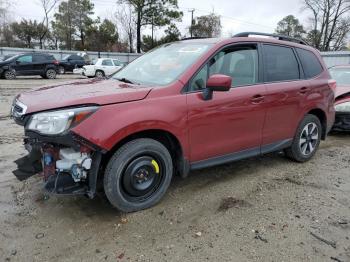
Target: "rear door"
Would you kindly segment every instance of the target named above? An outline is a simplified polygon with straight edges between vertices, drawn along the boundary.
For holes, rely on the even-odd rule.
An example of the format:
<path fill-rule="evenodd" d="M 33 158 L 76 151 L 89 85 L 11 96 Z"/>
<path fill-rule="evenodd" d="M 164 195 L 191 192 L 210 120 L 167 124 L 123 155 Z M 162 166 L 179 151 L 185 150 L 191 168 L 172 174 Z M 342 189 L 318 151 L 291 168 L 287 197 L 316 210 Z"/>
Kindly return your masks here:
<path fill-rule="evenodd" d="M 33 57 L 33 65 L 34 73 L 37 74 L 43 74 L 46 68 L 47 63 L 49 63 L 49 60 L 48 55 L 42 54 L 34 54 Z"/>
<path fill-rule="evenodd" d="M 303 102 L 309 90 L 309 82 L 304 79 L 304 75 L 301 66 L 294 49 L 288 46 L 275 45 L 271 44 L 263 44 L 264 76 L 264 81 L 267 89 L 266 100 L 267 109 L 263 135 L 263 145 L 262 149 L 263 153 L 276 146 L 290 143 L 294 136 L 299 123 L 300 115 L 303 110 Z"/>
<path fill-rule="evenodd" d="M 217 165 L 220 161 L 225 162 L 225 157 L 246 156 L 259 154 L 262 140 L 262 129 L 265 116 L 264 97 L 266 92 L 265 87 L 261 82 L 261 77 L 259 73 L 259 65 L 258 44 L 252 44 L 234 45 L 218 52 L 208 63 L 204 65 L 200 71 L 196 73 L 190 82 L 187 96 L 188 110 L 189 137 L 191 148 L 191 161 L 198 165 L 204 160 L 210 160 L 204 162 L 209 163 L 211 159 Z M 205 88 L 208 77 L 214 74 L 224 74 L 232 77 L 233 81 L 231 90 L 227 92 L 214 92 L 212 100 L 206 101 L 203 100 L 203 89 Z"/>
<path fill-rule="evenodd" d="M 114 65 L 112 61 L 112 59 L 104 59 L 102 62 L 101 67 L 102 65 L 102 70 L 104 71 L 106 76 L 108 76 L 114 73 L 115 71 Z"/>

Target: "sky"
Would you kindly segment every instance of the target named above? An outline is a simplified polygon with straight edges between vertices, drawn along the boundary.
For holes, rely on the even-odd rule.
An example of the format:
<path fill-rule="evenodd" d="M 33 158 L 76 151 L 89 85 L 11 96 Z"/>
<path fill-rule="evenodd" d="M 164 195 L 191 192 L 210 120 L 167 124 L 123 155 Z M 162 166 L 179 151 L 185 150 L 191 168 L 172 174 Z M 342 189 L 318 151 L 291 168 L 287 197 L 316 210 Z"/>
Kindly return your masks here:
<path fill-rule="evenodd" d="M 182 34 L 188 33 L 188 27 L 191 22 L 191 16 L 190 9 L 195 9 L 194 16 L 200 16 L 208 14 L 213 11 L 217 14 L 221 16 L 222 30 L 222 36 L 227 37 L 237 33 L 247 31 L 254 31 L 270 33 L 274 31 L 278 22 L 284 17 L 291 14 L 297 17 L 303 24 L 308 25 L 308 18 L 310 14 L 302 9 L 302 0 L 214 0 L 178 0 L 179 9 L 184 13 L 182 22 L 176 23 Z M 43 12 L 39 4 L 40 0 L 19 0 L 15 1 L 12 10 L 12 17 L 17 20 L 23 18 L 27 18 L 41 20 L 43 16 Z M 116 0 L 94 0 L 96 15 L 102 18 L 111 18 L 117 7 Z M 162 29 L 155 33 L 159 36 L 162 35 Z M 147 33 L 148 29 L 143 32 Z"/>

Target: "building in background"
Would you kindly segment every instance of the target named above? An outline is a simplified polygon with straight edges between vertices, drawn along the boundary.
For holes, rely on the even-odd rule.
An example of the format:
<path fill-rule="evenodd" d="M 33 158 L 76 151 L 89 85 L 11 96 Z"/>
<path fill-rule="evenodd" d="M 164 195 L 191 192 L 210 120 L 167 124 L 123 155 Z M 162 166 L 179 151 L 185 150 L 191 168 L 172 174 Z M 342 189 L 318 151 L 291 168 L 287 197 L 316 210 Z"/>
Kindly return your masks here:
<path fill-rule="evenodd" d="M 331 51 L 329 52 L 321 52 L 321 54 L 327 66 L 330 67 L 337 65 L 345 65 L 350 64 L 350 51 Z"/>

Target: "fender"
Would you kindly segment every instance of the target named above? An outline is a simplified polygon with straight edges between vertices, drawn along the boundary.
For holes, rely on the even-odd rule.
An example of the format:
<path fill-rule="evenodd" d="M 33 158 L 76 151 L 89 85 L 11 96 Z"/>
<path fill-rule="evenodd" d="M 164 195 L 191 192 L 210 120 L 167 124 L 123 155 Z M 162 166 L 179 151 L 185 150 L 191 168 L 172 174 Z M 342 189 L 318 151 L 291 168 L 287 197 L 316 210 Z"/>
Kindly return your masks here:
<path fill-rule="evenodd" d="M 152 130 L 162 130 L 170 133 L 178 139 L 183 151 L 184 157 L 189 156 L 188 134 L 186 96 L 181 94 L 173 96 L 156 98 L 148 98 L 138 101 L 128 102 L 101 106 L 98 111 L 71 130 L 72 131 L 87 140 L 105 150 L 110 151 L 119 142 L 130 135 L 143 131 Z"/>

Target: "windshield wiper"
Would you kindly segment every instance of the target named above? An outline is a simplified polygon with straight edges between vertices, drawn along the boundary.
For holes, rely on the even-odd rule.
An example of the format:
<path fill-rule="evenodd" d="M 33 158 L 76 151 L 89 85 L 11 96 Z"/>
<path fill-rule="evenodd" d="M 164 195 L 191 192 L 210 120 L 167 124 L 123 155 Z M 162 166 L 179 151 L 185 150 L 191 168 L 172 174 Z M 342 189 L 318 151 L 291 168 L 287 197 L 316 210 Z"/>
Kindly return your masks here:
<path fill-rule="evenodd" d="M 117 78 L 118 81 L 119 79 L 119 81 L 131 84 L 135 84 L 139 85 L 139 83 L 134 82 L 126 78 Z"/>

